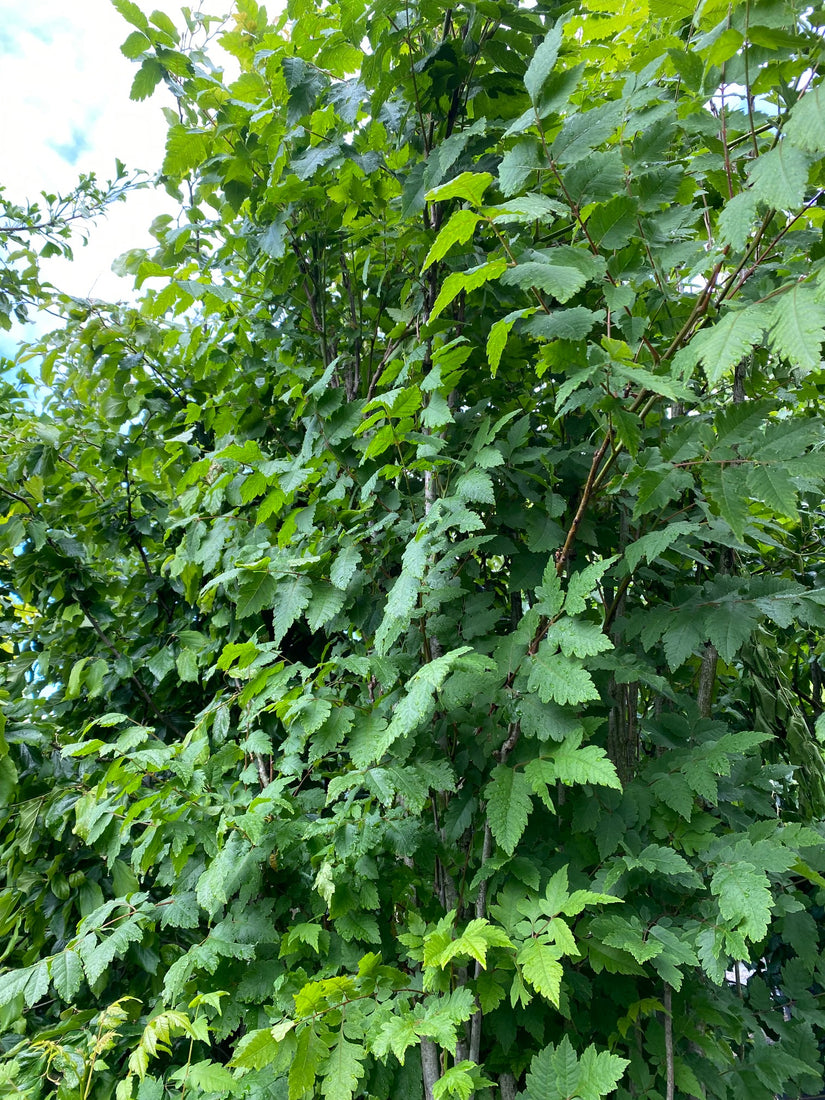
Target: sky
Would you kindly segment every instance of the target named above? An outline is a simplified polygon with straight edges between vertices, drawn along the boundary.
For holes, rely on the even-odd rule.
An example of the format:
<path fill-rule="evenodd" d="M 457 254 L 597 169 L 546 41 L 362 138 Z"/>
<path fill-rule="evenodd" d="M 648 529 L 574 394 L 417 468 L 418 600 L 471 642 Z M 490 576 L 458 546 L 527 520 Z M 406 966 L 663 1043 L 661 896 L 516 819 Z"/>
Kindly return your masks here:
<path fill-rule="evenodd" d="M 137 66 L 122 55 L 119 47 L 132 29 L 106 0 L 0 0 L 0 63 L 3 91 L 0 101 L 0 182 L 13 202 L 36 198 L 41 191 L 69 191 L 82 173 L 95 173 L 101 182 L 115 177 L 115 159 L 119 157 L 128 168 L 157 172 L 163 159 L 166 125 L 161 108 L 172 105 L 171 96 L 161 87 L 149 100 L 130 102 L 129 92 Z M 77 240 L 72 263 L 53 259 L 45 269 L 48 280 L 71 295 L 113 300 L 131 297 L 131 280 L 117 277 L 111 270 L 113 259 L 130 248 L 150 246 L 149 226 L 157 214 L 177 212 L 172 200 L 162 189 L 150 188 L 134 192 L 125 203 L 113 204 L 106 217 L 91 227 L 86 248 Z M 145 12 L 161 6 L 180 26 L 180 0 L 138 0 Z M 9 334 L 0 333 L 0 353 L 10 355 L 21 337 L 20 329 Z M 225 6 L 219 2 L 200 5 L 216 12 Z M 43 318 L 37 326 L 46 331 L 53 319 Z"/>

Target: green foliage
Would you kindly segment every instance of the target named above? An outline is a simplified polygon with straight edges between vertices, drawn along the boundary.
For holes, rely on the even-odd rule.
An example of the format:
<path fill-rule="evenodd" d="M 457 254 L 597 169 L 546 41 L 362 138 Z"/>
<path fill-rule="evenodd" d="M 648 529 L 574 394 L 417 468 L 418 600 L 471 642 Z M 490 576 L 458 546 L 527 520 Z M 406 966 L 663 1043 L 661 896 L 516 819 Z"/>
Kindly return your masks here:
<path fill-rule="evenodd" d="M 20 355 L 0 394 L 0 600 L 4 629 L 0 652 L 0 1091 L 13 1096 L 132 1100 L 185 1096 L 349 1100 L 672 1096 L 768 1100 L 821 1089 L 825 783 L 822 651 L 825 599 L 821 529 L 825 298 L 821 9 L 766 4 L 546 4 L 290 4 L 274 19 L 252 0 L 239 0 L 227 23 L 188 8 L 168 14 L 115 0 L 129 28 L 122 52 L 136 63 L 133 98 L 174 93 L 161 181 L 182 207 L 153 226 L 155 245 L 118 260 L 141 296 L 134 306 L 68 300 L 40 285 L 36 250 L 66 249 L 70 222 L 116 196 L 86 180 L 73 198 L 4 212 L 0 323 L 49 298 L 63 324 Z"/>

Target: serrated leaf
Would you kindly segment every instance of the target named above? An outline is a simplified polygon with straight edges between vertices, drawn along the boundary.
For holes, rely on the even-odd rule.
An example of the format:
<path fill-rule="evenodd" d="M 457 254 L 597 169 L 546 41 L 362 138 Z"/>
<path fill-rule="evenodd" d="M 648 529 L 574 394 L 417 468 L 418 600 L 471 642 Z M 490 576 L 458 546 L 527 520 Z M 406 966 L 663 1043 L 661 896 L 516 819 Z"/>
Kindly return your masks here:
<path fill-rule="evenodd" d="M 512 855 L 525 829 L 532 804 L 530 782 L 524 773 L 503 765 L 497 765 L 492 772 L 490 781 L 484 789 L 484 797 L 487 802 L 487 816 L 494 839 L 508 854 Z"/>
<path fill-rule="evenodd" d="M 241 584 L 236 609 L 237 618 L 258 614 L 262 609 L 271 607 L 277 587 L 276 578 L 267 572 L 259 572 L 254 574 Z"/>
<path fill-rule="evenodd" d="M 562 705 L 581 703 L 599 698 L 599 694 L 588 672 L 579 662 L 574 659 L 553 651 L 553 647 L 544 640 L 530 662 L 530 672 L 528 682 L 528 689 L 537 693 L 544 703 L 554 701 Z"/>
<path fill-rule="evenodd" d="M 431 717 L 435 709 L 435 694 L 443 684 L 447 676 L 460 658 L 471 651 L 468 645 L 449 652 L 426 664 L 416 672 L 407 685 L 406 692 L 395 706 L 391 720 L 384 730 L 380 731 L 364 749 L 361 762 L 366 764 L 378 761 L 396 740 L 413 732 Z"/>
<path fill-rule="evenodd" d="M 700 530 L 699 524 L 682 521 L 678 521 L 643 536 L 626 548 L 624 557 L 629 570 L 633 572 L 643 558 L 648 562 L 652 563 L 675 543 L 680 538 Z"/>
<path fill-rule="evenodd" d="M 525 87 L 534 105 L 539 103 L 544 84 L 554 67 L 557 59 L 562 37 L 562 29 L 559 25 L 549 30 L 543 41 L 535 51 L 524 77 Z"/>
<path fill-rule="evenodd" d="M 527 981 L 544 997 L 558 1008 L 563 972 L 563 968 L 559 960 L 560 948 L 542 943 L 539 939 L 529 939 L 520 948 L 517 955 L 517 960 Z"/>
<path fill-rule="evenodd" d="M 0 975 L 0 1008 L 4 1007 L 18 995 L 22 994 L 25 1007 L 29 1008 L 43 997 L 48 990 L 49 978 L 48 960 L 44 959 L 28 967 L 17 970 L 12 970 Z"/>
<path fill-rule="evenodd" d="M 696 878 L 696 873 L 688 862 L 678 853 L 670 848 L 666 848 L 656 844 L 648 844 L 636 857 L 626 856 L 624 861 L 629 868 L 640 867 L 653 873 L 659 873 L 667 875 L 687 875 L 692 878 Z"/>
<path fill-rule="evenodd" d="M 347 588 L 361 560 L 361 554 L 359 548 L 353 544 L 345 544 L 335 556 L 330 572 L 330 580 L 335 587 L 343 590 Z"/>
<path fill-rule="evenodd" d="M 299 1031 L 289 1073 L 288 1086 L 288 1100 L 303 1100 L 304 1096 L 314 1088 L 316 1078 L 322 1061 L 328 1052 L 327 1046 L 315 1031 L 314 1023 L 310 1022 Z"/>
<path fill-rule="evenodd" d="M 565 610 L 568 615 L 575 615 L 585 610 L 587 605 L 587 597 L 591 596 L 597 589 L 599 581 L 604 574 L 617 560 L 617 554 L 591 563 L 583 569 L 572 574 L 568 582 L 565 603 Z"/>
<path fill-rule="evenodd" d="M 481 265 L 464 272 L 456 272 L 448 276 L 441 287 L 428 319 L 434 321 L 461 292 L 468 293 L 479 288 L 489 281 L 499 278 L 507 269 L 507 263 L 503 260 L 496 260 Z"/>
<path fill-rule="evenodd" d="M 196 654 L 191 649 L 183 648 L 178 654 L 175 662 L 178 674 L 183 682 L 197 682 L 199 677 L 199 672 Z"/>
<path fill-rule="evenodd" d="M 744 248 L 752 230 L 756 218 L 758 203 L 758 196 L 751 190 L 746 190 L 734 196 L 728 201 L 719 216 L 717 223 L 720 243 L 724 245 L 729 245 L 738 251 Z"/>
<path fill-rule="evenodd" d="M 273 614 L 272 629 L 272 639 L 275 644 L 280 643 L 291 626 L 295 623 L 309 603 L 313 588 L 307 577 L 301 575 L 279 578 L 277 583 L 274 597 L 271 604 Z"/>
<path fill-rule="evenodd" d="M 516 321 L 530 313 L 530 308 L 512 312 L 492 325 L 489 332 L 486 347 L 486 353 L 492 376 L 496 375 L 509 334 Z"/>
<path fill-rule="evenodd" d="M 395 581 L 388 595 L 383 617 L 375 636 L 375 649 L 380 655 L 384 655 L 401 630 L 408 627 L 411 613 L 416 603 L 430 553 L 430 540 L 426 535 L 413 539 L 408 543 L 402 558 L 402 571 Z"/>
<path fill-rule="evenodd" d="M 588 233 L 598 244 L 601 248 L 612 250 L 623 248 L 634 236 L 639 234 L 637 205 L 629 196 L 618 194 L 609 201 L 596 207 L 587 222 Z"/>
<path fill-rule="evenodd" d="M 483 194 L 492 182 L 494 177 L 488 172 L 475 173 L 466 171 L 450 181 L 428 191 L 425 196 L 427 202 L 439 202 L 454 199 L 462 199 L 469 202 L 476 207 L 480 206 Z M 425 262 L 424 268 L 429 265 Z"/>
<path fill-rule="evenodd" d="M 689 489 L 693 488 L 693 477 L 687 470 L 674 466 L 661 465 L 642 470 L 636 482 L 637 488 L 637 496 L 633 512 L 634 519 L 660 509 Z"/>
<path fill-rule="evenodd" d="M 328 1059 L 322 1070 L 324 1076 L 321 1092 L 325 1100 L 352 1100 L 364 1071 L 363 1062 L 365 1055 L 364 1046 L 346 1040 L 342 1026 L 336 1043 L 330 1051 Z"/>
<path fill-rule="evenodd" d="M 456 485 L 456 496 L 461 500 L 491 504 L 495 504 L 495 494 L 492 479 L 486 471 L 479 469 L 471 469 L 460 476 Z"/>
<path fill-rule="evenodd" d="M 687 347 L 674 358 L 674 368 L 703 362 L 709 385 L 715 386 L 725 374 L 733 369 L 762 339 L 767 320 L 763 306 L 752 306 L 742 309 L 730 310 L 712 327 L 700 330 L 693 338 Z"/>
<path fill-rule="evenodd" d="M 779 210 L 793 210 L 802 205 L 806 191 L 811 159 L 807 154 L 787 140 L 781 140 L 777 146 L 757 158 L 750 169 L 749 178 L 753 190 L 759 201 Z"/>
<path fill-rule="evenodd" d="M 492 220 L 496 223 L 502 223 L 528 221 L 544 221 L 551 220 L 556 216 L 565 214 L 568 208 L 563 204 L 543 194 L 528 192 L 515 198 L 491 208 L 487 208 L 484 213 L 492 216 Z M 535 118 L 531 110 L 530 114 Z"/>
<path fill-rule="evenodd" d="M 339 613 L 344 603 L 346 596 L 344 591 L 330 584 L 316 581 L 313 585 L 312 595 L 306 609 L 305 616 L 310 629 L 314 634 Z"/>
<path fill-rule="evenodd" d="M 537 288 L 552 296 L 562 304 L 566 302 L 576 293 L 586 285 L 588 278 L 580 269 L 570 266 L 532 261 L 527 261 L 507 269 L 501 278 L 502 284 L 518 287 L 523 290 Z"/>
<path fill-rule="evenodd" d="M 614 765 L 607 757 L 603 749 L 595 745 L 579 746 L 583 735 L 579 733 L 567 739 L 558 747 L 552 750 L 551 759 L 558 780 L 568 786 L 586 784 L 602 785 L 621 790 L 622 786 Z"/>
<path fill-rule="evenodd" d="M 768 339 L 773 350 L 787 360 L 791 366 L 805 372 L 820 369 L 822 358 L 822 345 L 825 340 L 825 304 L 817 300 L 815 288 L 809 285 L 797 285 L 777 298 L 773 312 L 774 322 L 768 333 Z"/>
<path fill-rule="evenodd" d="M 163 78 L 163 68 L 155 58 L 147 58 L 142 63 L 133 80 L 130 93 L 130 98 L 137 101 L 145 99 L 149 97 Z"/>
<path fill-rule="evenodd" d="M 825 153 L 825 94 L 822 83 L 818 83 L 803 95 L 792 108 L 784 129 L 785 139 L 797 147 L 816 154 Z"/>
<path fill-rule="evenodd" d="M 543 166 L 543 154 L 539 142 L 532 138 L 525 138 L 516 142 L 514 146 L 503 155 L 498 167 L 499 184 L 503 194 L 508 197 L 520 190 L 529 177 Z"/>
<path fill-rule="evenodd" d="M 120 48 L 124 56 L 131 60 L 135 60 L 143 53 L 151 48 L 151 43 L 147 36 L 140 31 L 134 31 L 129 35 Z"/>
<path fill-rule="evenodd" d="M 702 472 L 703 484 L 706 492 L 718 509 L 719 513 L 728 524 L 736 537 L 741 540 L 744 535 L 744 530 L 750 519 L 748 504 L 749 496 L 747 488 L 748 470 L 738 466 L 724 466 L 719 463 L 706 464 Z"/>
<path fill-rule="evenodd" d="M 481 219 L 480 215 L 468 209 L 461 209 L 454 212 L 450 218 L 440 231 L 429 251 L 422 266 L 422 271 L 426 270 L 433 263 L 443 258 L 454 244 L 463 243 L 471 239 L 476 226 Z"/>
<path fill-rule="evenodd" d="M 741 600 L 724 600 L 717 604 L 708 606 L 703 617 L 705 635 L 717 649 L 722 659 L 728 663 L 732 662 L 749 638 L 762 617 L 759 609 L 748 602 Z"/>
<path fill-rule="evenodd" d="M 549 644 L 558 646 L 564 655 L 579 657 L 594 656 L 613 648 L 613 644 L 597 623 L 567 616 L 562 616 L 548 628 L 546 637 Z"/>
<path fill-rule="evenodd" d="M 604 319 L 604 311 L 594 311 L 582 306 L 574 306 L 561 310 L 556 310 L 549 313 L 537 313 L 524 327 L 525 333 L 545 339 L 581 340 L 588 336 L 593 327 Z"/>
<path fill-rule="evenodd" d="M 675 671 L 707 640 L 701 615 L 690 615 L 685 612 L 679 615 L 674 614 L 672 621 L 661 637 L 666 659 L 671 670 Z"/>
<path fill-rule="evenodd" d="M 717 896 L 721 917 L 740 930 L 747 939 L 758 942 L 766 935 L 774 904 L 769 882 L 765 873 L 746 861 L 739 860 L 734 864 L 725 864 L 715 871 L 710 884 L 712 893 Z"/>
<path fill-rule="evenodd" d="M 61 999 L 67 1004 L 71 1004 L 80 986 L 84 971 L 78 953 L 70 948 L 52 957 L 49 963 L 49 973 L 56 992 Z"/>
<path fill-rule="evenodd" d="M 238 1068 L 255 1069 L 262 1069 L 273 1061 L 277 1057 L 279 1045 L 270 1028 L 263 1028 L 248 1032 L 240 1038 L 236 1045 L 230 1065 Z"/>
<path fill-rule="evenodd" d="M 186 1077 L 187 1085 L 205 1093 L 216 1092 L 229 1093 L 234 1092 L 236 1081 L 234 1077 L 224 1066 L 209 1060 L 203 1060 L 188 1065 L 188 1072 Z"/>
<path fill-rule="evenodd" d="M 149 23 L 146 16 L 138 5 L 131 0 L 111 0 L 113 6 L 124 19 L 132 25 L 144 31 L 149 31 Z"/>
<path fill-rule="evenodd" d="M 592 1044 L 584 1050 L 580 1059 L 579 1069 L 578 1092 L 582 1100 L 598 1100 L 615 1090 L 625 1070 L 629 1064 L 629 1060 L 604 1051 L 598 1052 Z"/>
<path fill-rule="evenodd" d="M 546 1047 L 532 1058 L 529 1071 L 526 1078 L 525 1100 L 566 1100 L 577 1095 L 579 1076 L 579 1061 L 569 1039 L 565 1034 L 557 1048 L 552 1044 Z"/>

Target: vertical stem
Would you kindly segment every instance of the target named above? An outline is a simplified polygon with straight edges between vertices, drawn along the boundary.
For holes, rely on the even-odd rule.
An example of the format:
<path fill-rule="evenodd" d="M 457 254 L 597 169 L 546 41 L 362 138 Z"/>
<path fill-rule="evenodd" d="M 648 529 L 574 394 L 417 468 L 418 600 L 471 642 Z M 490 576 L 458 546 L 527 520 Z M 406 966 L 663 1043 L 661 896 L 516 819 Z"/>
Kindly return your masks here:
<path fill-rule="evenodd" d="M 478 1063 L 480 1051 L 482 1015 L 480 1007 L 472 1016 L 470 1037 L 469 1058 L 472 1062 Z M 485 878 L 480 885 L 475 905 L 475 915 L 477 919 L 484 918 L 486 911 L 487 882 Z M 492 847 L 492 836 L 489 822 L 485 823 L 481 861 L 482 866 L 490 858 Z M 475 980 L 479 978 L 481 971 L 480 963 L 476 960 L 475 971 Z"/>
<path fill-rule="evenodd" d="M 702 718 L 710 718 L 711 714 L 713 695 L 715 684 L 718 659 L 718 651 L 712 643 L 708 642 L 705 647 L 700 667 L 697 700 L 699 712 Z"/>
<path fill-rule="evenodd" d="M 499 1081 L 501 1100 L 515 1100 L 516 1096 L 516 1081 L 514 1077 L 511 1073 L 507 1072 L 500 1076 Z"/>
<path fill-rule="evenodd" d="M 675 1094 L 675 1071 L 672 1022 L 672 990 L 669 984 L 665 983 L 664 988 L 664 1018 L 666 1065 L 666 1100 L 674 1100 Z"/>
<path fill-rule="evenodd" d="M 424 1100 L 434 1100 L 434 1086 L 440 1077 L 440 1060 L 438 1048 L 432 1040 L 423 1037 L 420 1042 L 422 1069 L 422 1076 L 424 1092 Z"/>

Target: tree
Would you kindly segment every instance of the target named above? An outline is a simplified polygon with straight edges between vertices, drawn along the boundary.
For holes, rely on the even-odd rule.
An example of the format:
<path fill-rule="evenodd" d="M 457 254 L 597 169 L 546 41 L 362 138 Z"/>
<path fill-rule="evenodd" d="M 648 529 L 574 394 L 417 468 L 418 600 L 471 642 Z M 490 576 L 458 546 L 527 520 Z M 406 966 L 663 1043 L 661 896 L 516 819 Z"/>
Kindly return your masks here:
<path fill-rule="evenodd" d="M 183 33 L 168 16 L 114 0 L 132 28 L 122 50 L 139 63 L 132 95 L 143 99 L 164 82 L 175 94 L 161 179 L 182 200 L 182 217 L 156 224 L 157 248 L 122 259 L 144 295 L 137 306 L 72 303 L 63 327 L 20 358 L 37 359 L 43 407 L 33 412 L 7 385 L 3 400 L 4 691 L 2 888 L 4 1083 L 11 1095 L 85 1097 L 485 1097 L 772 1097 L 820 1088 L 825 781 L 819 631 L 823 624 L 823 174 L 822 7 L 797 10 L 776 1 L 522 6 L 503 0 L 459 6 L 292 2 L 274 23 L 253 0 L 241 0 L 219 39 L 241 70 L 227 83 L 205 43 L 216 27 L 185 8 Z"/>
<path fill-rule="evenodd" d="M 39 261 L 56 256 L 72 259 L 72 235 L 103 213 L 110 204 L 123 199 L 129 191 L 140 185 L 137 175 L 129 176 L 123 164 L 117 161 L 115 178 L 102 187 L 97 183 L 94 174 L 81 176 L 77 185 L 67 196 L 43 192 L 40 200 L 21 206 L 5 197 L 4 188 L 0 187 L 0 328 L 9 331 L 14 320 L 27 322 L 32 305 L 42 306 L 49 298 L 50 286 L 42 281 Z"/>

